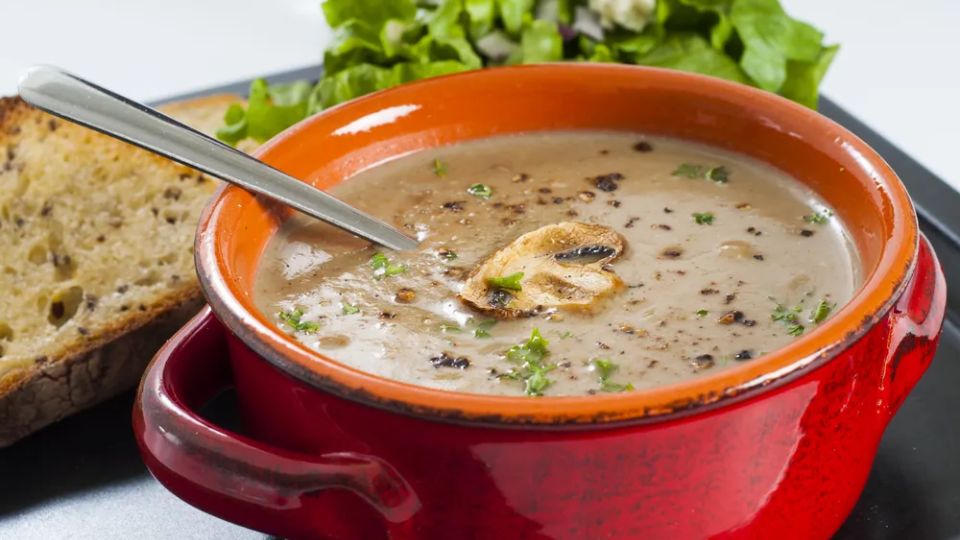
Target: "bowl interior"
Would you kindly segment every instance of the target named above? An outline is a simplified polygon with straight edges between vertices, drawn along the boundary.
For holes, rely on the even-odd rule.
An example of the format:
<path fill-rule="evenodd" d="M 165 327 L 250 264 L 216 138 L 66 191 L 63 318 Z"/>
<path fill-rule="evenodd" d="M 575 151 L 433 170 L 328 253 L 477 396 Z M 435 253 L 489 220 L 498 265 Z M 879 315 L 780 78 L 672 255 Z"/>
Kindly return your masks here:
<path fill-rule="evenodd" d="M 917 243 L 916 221 L 910 201 L 895 174 L 872 150 L 848 131 L 812 111 L 768 93 L 714 79 L 663 70 L 613 65 L 561 64 L 493 69 L 428 80 L 361 98 L 319 114 L 288 130 L 259 151 L 260 159 L 319 188 L 328 188 L 361 170 L 388 159 L 419 150 L 494 135 L 547 130 L 622 130 L 694 140 L 741 153 L 773 164 L 814 189 L 847 225 L 860 254 L 864 284 L 851 302 L 826 323 L 790 345 L 750 363 L 712 375 L 646 391 L 605 396 L 536 399 L 475 395 L 429 389 L 368 375 L 338 363 L 295 342 L 256 310 L 251 293 L 258 261 L 267 242 L 289 212 L 236 188 L 225 187 L 206 211 L 200 227 L 197 250 L 201 282 L 214 309 L 229 328 L 273 364 L 318 386 L 382 405 L 459 418 L 540 423 L 613 421 L 661 415 L 735 396 L 828 357 L 854 335 L 864 331 L 873 315 L 886 309 L 910 270 Z"/>

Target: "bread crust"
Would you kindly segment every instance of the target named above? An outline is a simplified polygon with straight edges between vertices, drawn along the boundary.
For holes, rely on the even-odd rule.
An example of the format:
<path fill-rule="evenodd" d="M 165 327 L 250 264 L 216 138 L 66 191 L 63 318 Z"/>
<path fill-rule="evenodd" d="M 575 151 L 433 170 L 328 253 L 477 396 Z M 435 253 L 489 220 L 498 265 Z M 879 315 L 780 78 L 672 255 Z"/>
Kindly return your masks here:
<path fill-rule="evenodd" d="M 33 364 L 0 374 L 0 447 L 7 446 L 47 425 L 98 403 L 134 386 L 138 381 L 146 365 L 160 346 L 202 306 L 203 301 L 199 286 L 194 276 L 190 276 L 145 309 L 128 311 L 118 315 L 108 327 L 55 357 L 38 357 Z M 189 125 L 206 132 L 215 129 L 227 107 L 234 103 L 242 103 L 242 99 L 236 95 L 220 94 L 170 104 L 161 109 Z M 0 98 L 0 139 L 16 136 L 20 131 L 20 123 L 38 112 L 19 98 Z"/>
<path fill-rule="evenodd" d="M 134 386 L 153 355 L 168 338 L 201 308 L 202 300 L 199 290 L 183 291 L 183 297 L 170 299 L 169 305 L 152 309 L 118 321 L 114 327 L 91 342 L 89 347 L 72 351 L 60 357 L 39 362 L 29 368 L 15 370 L 0 380 L 0 447 L 7 446 L 47 425 L 116 395 Z"/>

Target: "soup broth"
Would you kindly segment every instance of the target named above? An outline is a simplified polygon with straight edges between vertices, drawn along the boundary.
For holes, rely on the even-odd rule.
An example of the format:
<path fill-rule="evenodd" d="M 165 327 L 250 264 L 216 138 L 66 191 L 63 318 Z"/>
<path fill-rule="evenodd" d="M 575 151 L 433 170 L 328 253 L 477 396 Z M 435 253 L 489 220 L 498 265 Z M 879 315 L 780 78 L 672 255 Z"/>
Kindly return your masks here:
<path fill-rule="evenodd" d="M 821 324 L 851 297 L 860 281 L 857 255 L 841 222 L 810 189 L 781 171 L 747 157 L 684 141 L 618 132 L 541 132 L 495 137 L 414 153 L 370 168 L 334 187 L 332 194 L 403 229 L 422 241 L 418 250 L 400 253 L 380 249 L 328 225 L 300 216 L 289 219 L 268 246 L 256 278 L 255 300 L 262 311 L 307 347 L 354 368 L 399 381 L 448 390 L 490 394 L 545 396 L 635 391 L 702 376 L 749 362 L 789 343 Z"/>

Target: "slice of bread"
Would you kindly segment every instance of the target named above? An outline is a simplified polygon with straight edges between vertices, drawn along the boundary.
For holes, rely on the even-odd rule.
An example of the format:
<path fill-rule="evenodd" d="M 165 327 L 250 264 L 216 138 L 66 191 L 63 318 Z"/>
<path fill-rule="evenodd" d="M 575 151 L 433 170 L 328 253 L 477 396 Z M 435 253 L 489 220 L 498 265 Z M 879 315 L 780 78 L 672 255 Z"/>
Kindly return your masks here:
<path fill-rule="evenodd" d="M 218 183 L 195 171 L 32 108 L 18 98 L 0 98 L 0 363 L 0 448 L 48 424 L 133 386 L 156 349 L 202 304 L 194 269 L 193 240 L 198 215 Z M 211 132 L 220 125 L 226 108 L 241 99 L 227 94 L 172 104 L 164 110 L 200 131 Z"/>

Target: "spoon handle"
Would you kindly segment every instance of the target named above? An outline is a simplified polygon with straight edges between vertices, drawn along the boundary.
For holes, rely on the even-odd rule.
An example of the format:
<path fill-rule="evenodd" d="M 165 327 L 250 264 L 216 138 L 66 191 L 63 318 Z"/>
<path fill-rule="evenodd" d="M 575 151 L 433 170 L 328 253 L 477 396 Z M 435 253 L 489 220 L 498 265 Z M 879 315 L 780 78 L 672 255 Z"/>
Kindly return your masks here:
<path fill-rule="evenodd" d="M 57 68 L 46 66 L 38 66 L 28 70 L 19 83 L 20 95 L 24 100 L 40 109 L 130 143 L 251 191 L 269 197 L 304 213 L 387 247 L 400 250 L 416 248 L 418 242 L 385 223 L 362 212 L 326 193 L 294 178 L 250 156 L 193 129 L 149 107 L 119 95 Z"/>

